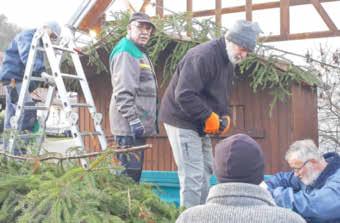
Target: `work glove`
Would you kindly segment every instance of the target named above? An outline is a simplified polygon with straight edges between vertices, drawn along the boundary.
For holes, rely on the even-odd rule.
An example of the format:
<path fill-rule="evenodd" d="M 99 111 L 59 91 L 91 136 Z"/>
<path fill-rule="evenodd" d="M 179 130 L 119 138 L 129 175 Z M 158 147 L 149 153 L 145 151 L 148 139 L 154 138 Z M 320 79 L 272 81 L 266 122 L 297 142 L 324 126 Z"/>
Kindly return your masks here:
<path fill-rule="evenodd" d="M 221 134 L 225 134 L 230 131 L 231 125 L 230 116 L 226 115 L 227 116 L 222 116 L 224 117 L 220 118 L 219 122 L 220 120 L 220 126 L 219 131 Z"/>
<path fill-rule="evenodd" d="M 138 119 L 135 119 L 129 122 L 129 123 L 131 130 L 135 137 L 140 137 L 144 135 L 145 129 L 140 119 L 136 118 Z"/>
<path fill-rule="evenodd" d="M 220 130 L 220 119 L 218 115 L 214 112 L 212 112 L 209 117 L 205 120 L 204 127 L 204 132 L 208 134 L 218 134 Z"/>
<path fill-rule="evenodd" d="M 17 90 L 15 86 L 14 87 L 10 87 L 9 90 L 10 99 L 11 103 L 16 104 L 17 104 L 19 96 Z"/>
<path fill-rule="evenodd" d="M 18 101 L 19 97 L 16 87 L 16 81 L 15 79 L 11 79 L 10 84 L 8 90 L 9 90 L 8 94 L 9 92 L 10 101 L 11 103 L 16 104 Z"/>

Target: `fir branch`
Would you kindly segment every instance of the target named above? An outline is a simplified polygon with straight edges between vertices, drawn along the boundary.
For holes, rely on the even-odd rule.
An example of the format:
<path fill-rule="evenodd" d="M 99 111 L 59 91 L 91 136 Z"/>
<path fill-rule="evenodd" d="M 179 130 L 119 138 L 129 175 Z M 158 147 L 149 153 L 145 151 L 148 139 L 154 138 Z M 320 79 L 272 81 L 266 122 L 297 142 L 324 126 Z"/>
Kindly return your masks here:
<path fill-rule="evenodd" d="M 49 156 L 49 153 L 39 156 L 19 156 L 10 154 L 6 152 L 0 151 L 0 155 L 4 155 L 6 157 L 15 159 L 19 160 L 30 161 L 45 161 L 53 159 L 54 160 L 59 160 L 59 161 L 76 159 L 87 158 L 93 157 L 109 153 L 116 154 L 126 153 L 133 152 L 142 151 L 151 148 L 152 146 L 151 144 L 147 144 L 145 145 L 139 146 L 121 149 L 114 149 L 116 150 L 110 149 L 99 152 L 94 152 L 80 155 L 70 156 Z"/>

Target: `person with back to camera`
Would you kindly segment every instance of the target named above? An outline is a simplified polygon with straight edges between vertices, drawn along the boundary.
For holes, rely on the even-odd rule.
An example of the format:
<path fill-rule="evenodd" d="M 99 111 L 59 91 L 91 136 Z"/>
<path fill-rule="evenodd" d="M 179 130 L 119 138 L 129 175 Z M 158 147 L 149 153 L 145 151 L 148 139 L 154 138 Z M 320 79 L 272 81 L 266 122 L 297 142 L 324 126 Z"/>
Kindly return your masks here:
<path fill-rule="evenodd" d="M 277 206 L 268 191 L 258 185 L 264 180 L 264 166 L 265 168 L 263 153 L 261 148 L 257 142 L 247 135 L 243 134 L 237 134 L 220 141 L 215 148 L 215 154 L 214 167 L 218 183 L 210 189 L 206 204 L 192 207 L 184 211 L 178 218 L 176 223 L 305 223 L 304 219 L 300 216 L 292 211 Z"/>

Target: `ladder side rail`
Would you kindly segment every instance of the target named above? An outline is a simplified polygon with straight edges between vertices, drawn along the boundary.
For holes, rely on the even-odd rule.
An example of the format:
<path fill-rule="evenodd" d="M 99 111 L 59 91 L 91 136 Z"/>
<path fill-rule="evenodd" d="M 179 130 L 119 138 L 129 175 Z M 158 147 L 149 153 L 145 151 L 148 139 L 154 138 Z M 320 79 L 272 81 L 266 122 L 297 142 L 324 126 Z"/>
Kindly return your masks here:
<path fill-rule="evenodd" d="M 25 70 L 21 87 L 19 94 L 19 98 L 17 103 L 15 115 L 12 117 L 10 121 L 12 129 L 18 130 L 22 127 L 19 125 L 19 121 L 20 121 L 24 113 L 25 97 L 28 92 L 29 85 L 30 83 L 30 79 L 32 75 L 32 71 L 34 66 L 34 61 L 36 57 L 37 52 L 37 48 L 40 43 L 41 36 L 43 35 L 43 31 L 41 30 L 37 30 L 37 31 L 34 35 L 32 40 L 30 49 L 27 62 L 25 68 Z M 11 134 L 9 142 L 9 151 L 13 154 L 14 150 L 17 134 L 14 130 Z"/>
<path fill-rule="evenodd" d="M 45 106 L 49 108 L 48 110 L 43 112 L 44 114 L 41 121 L 41 125 L 40 136 L 38 139 L 37 146 L 38 144 L 38 155 L 40 155 L 42 144 L 45 138 L 46 127 L 46 123 L 48 119 L 50 113 L 52 102 L 56 92 L 56 86 L 52 86 L 50 85 L 48 89 L 48 92 L 46 97 Z"/>
<path fill-rule="evenodd" d="M 101 149 L 104 150 L 107 148 L 107 143 L 104 132 L 101 126 L 102 118 L 97 119 L 97 117 L 102 114 L 97 113 L 96 108 L 93 97 L 86 78 L 80 59 L 78 55 L 76 54 L 71 54 L 72 59 L 75 66 L 75 68 L 77 75 L 81 77 L 80 83 L 84 96 L 85 100 L 87 104 L 91 105 L 92 106 L 88 108 L 93 120 L 94 120 L 94 126 L 97 133 L 98 131 L 101 135 L 98 136 L 99 141 L 101 146 Z M 71 47 L 75 47 L 73 41 L 70 41 L 69 46 Z"/>
<path fill-rule="evenodd" d="M 19 117 L 20 118 L 24 111 L 24 106 L 25 101 L 24 100 L 26 95 L 27 95 L 31 77 L 32 77 L 32 72 L 34 65 L 34 61 L 36 57 L 38 44 L 42 34 L 39 30 L 34 36 L 32 41 L 30 50 L 23 78 L 22 85 L 20 90 L 19 97 L 17 104 L 16 112 L 15 117 L 15 124 L 17 124 L 13 127 L 18 130 L 20 126 L 18 126 Z"/>
<path fill-rule="evenodd" d="M 44 46 L 46 54 L 50 63 L 51 68 L 53 77 L 54 77 L 58 92 L 60 96 L 62 103 L 64 109 L 66 113 L 67 114 L 71 115 L 73 112 L 69 98 L 67 96 L 67 91 L 62 78 L 59 65 L 60 65 L 60 59 L 56 55 L 50 40 L 47 34 L 46 33 L 43 37 Z M 71 130 L 73 138 L 75 138 L 77 142 L 78 146 L 82 147 L 80 148 L 85 148 L 84 145 L 83 140 L 80 134 L 79 133 L 79 129 L 75 122 L 73 124 L 69 118 L 68 121 L 71 126 Z"/>

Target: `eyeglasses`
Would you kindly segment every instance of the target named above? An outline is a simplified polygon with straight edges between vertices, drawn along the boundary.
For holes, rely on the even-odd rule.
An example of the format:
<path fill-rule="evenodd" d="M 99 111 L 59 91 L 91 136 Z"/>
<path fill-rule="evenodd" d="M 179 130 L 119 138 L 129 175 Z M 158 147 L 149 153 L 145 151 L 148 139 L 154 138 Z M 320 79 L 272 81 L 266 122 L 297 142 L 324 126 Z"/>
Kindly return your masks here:
<path fill-rule="evenodd" d="M 304 169 L 304 167 L 307 163 L 311 161 L 310 159 L 308 160 L 306 160 L 300 167 L 296 168 L 292 168 L 293 172 L 298 173 L 303 167 Z"/>
<path fill-rule="evenodd" d="M 145 30 L 148 32 L 151 32 L 153 30 L 153 26 L 151 24 L 147 23 L 140 22 L 136 22 L 136 23 L 131 24 L 140 30 L 144 29 Z"/>

